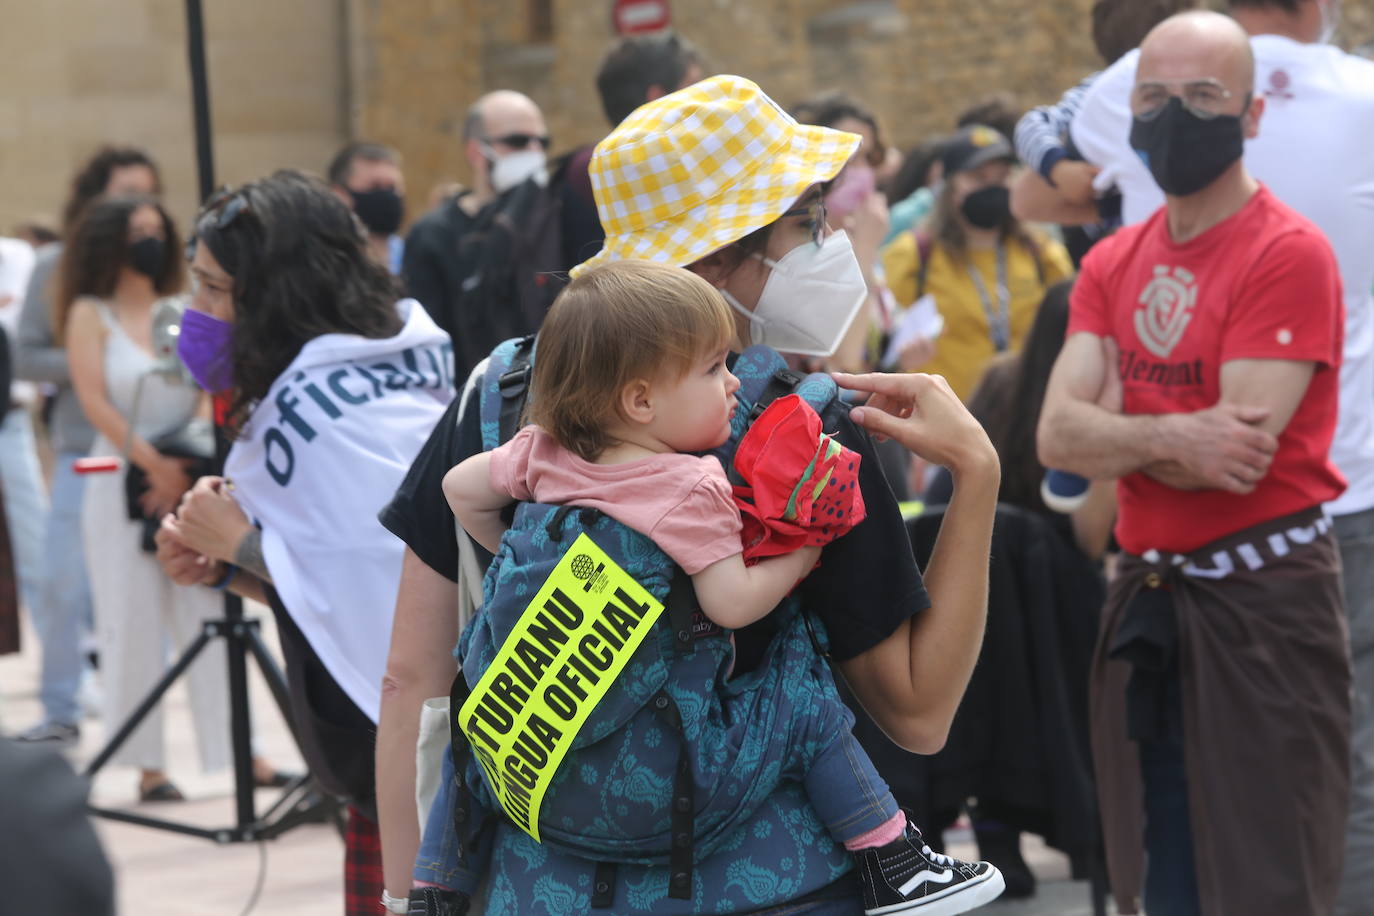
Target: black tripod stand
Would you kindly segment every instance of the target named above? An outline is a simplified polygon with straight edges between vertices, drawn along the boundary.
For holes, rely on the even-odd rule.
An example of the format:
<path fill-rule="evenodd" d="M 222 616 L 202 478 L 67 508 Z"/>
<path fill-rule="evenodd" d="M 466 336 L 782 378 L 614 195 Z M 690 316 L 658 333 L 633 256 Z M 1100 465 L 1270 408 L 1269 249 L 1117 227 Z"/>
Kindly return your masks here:
<path fill-rule="evenodd" d="M 125 811 L 90 806 L 91 813 L 110 819 L 210 839 L 220 843 L 247 842 L 274 838 L 303 823 L 332 819 L 342 832 L 343 826 L 340 804 L 321 793 L 307 774 L 296 778 L 284 790 L 282 796 L 259 818 L 255 812 L 247 659 L 250 653 L 257 663 L 287 724 L 296 738 L 284 676 L 260 637 L 258 620 L 244 617 L 241 598 L 226 594 L 224 619 L 205 621 L 203 629 L 86 768 L 84 775 L 89 781 L 119 749 L 190 665 L 217 638 L 224 638 L 228 655 L 229 696 L 237 823 L 225 828 L 207 828 L 139 815 Z"/>

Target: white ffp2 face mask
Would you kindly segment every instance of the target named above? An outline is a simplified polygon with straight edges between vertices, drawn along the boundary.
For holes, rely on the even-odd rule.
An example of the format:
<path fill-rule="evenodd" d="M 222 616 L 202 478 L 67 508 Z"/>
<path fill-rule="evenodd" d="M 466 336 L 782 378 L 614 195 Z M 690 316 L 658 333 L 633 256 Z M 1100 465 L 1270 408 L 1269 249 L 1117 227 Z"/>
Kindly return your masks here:
<path fill-rule="evenodd" d="M 747 310 L 727 291 L 721 290 L 727 302 L 751 321 L 751 343 L 766 345 L 783 352 L 816 357 L 828 357 L 834 354 L 866 298 L 868 289 L 846 232 L 833 232 L 818 246 L 808 243 L 799 246 L 777 261 L 761 256 L 755 256 L 772 269 L 754 311 Z"/>
<path fill-rule="evenodd" d="M 490 175 L 490 183 L 495 193 L 500 194 L 519 185 L 529 178 L 542 186 L 547 183 L 547 155 L 540 149 L 526 149 L 500 156 L 495 156 L 488 146 L 487 156 L 492 163 Z"/>

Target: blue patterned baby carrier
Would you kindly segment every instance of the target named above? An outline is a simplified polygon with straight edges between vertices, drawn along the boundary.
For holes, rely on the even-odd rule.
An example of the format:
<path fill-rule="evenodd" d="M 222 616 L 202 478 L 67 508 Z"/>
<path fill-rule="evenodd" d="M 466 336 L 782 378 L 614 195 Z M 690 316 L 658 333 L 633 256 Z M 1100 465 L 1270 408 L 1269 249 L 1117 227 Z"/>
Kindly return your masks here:
<path fill-rule="evenodd" d="M 778 627 L 760 665 L 727 681 L 733 653 L 729 638 L 698 611 L 690 580 L 649 538 L 593 509 L 521 503 L 483 582 L 483 605 L 461 635 L 456 652 L 462 666 L 451 702 L 458 835 L 472 834 L 474 803 L 488 818 L 502 810 L 458 727 L 457 710 L 498 653 L 528 604 L 573 541 L 584 533 L 665 606 L 664 612 L 580 730 L 546 792 L 538 819 L 539 841 L 597 864 L 595 906 L 609 906 L 615 863 L 669 865 L 669 896 L 688 900 L 694 859 L 715 852 L 787 778 L 801 776 L 795 761 L 811 756 L 815 735 L 795 734 L 789 723 L 822 703 L 840 703 L 825 661 L 824 633 L 801 612 L 794 596 L 786 599 L 772 615 Z M 744 351 L 731 369 L 741 382 L 730 440 L 712 453 L 726 466 L 747 426 L 775 398 L 794 392 L 814 407 L 831 430 L 843 406 L 830 376 L 793 373 L 775 350 L 759 346 Z M 525 338 L 504 343 L 493 352 L 482 384 L 480 409 L 483 447 L 490 450 L 516 433 L 529 380 L 533 341 Z"/>

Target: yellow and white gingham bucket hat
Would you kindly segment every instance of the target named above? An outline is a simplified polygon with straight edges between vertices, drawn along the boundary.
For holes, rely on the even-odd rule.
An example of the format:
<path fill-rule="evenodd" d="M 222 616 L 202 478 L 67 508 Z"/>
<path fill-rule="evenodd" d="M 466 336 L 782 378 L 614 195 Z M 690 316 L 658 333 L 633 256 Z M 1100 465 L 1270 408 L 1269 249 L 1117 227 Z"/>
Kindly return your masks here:
<path fill-rule="evenodd" d="M 857 149 L 862 139 L 856 134 L 798 124 L 750 79 L 720 74 L 641 106 L 597 145 L 588 168 L 600 219 L 606 237 L 602 251 L 570 272 L 574 275 L 598 262 L 621 259 L 641 259 L 685 267 L 779 218 L 808 187 L 835 177 Z"/>

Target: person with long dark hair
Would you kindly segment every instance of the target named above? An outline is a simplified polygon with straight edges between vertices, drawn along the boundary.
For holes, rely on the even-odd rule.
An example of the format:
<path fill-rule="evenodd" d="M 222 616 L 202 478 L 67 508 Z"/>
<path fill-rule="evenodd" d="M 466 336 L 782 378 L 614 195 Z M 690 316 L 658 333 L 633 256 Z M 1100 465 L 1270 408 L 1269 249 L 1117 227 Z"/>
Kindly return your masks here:
<path fill-rule="evenodd" d="M 232 442 L 222 477 L 203 477 L 163 524 L 157 539 L 164 570 L 178 582 L 224 588 L 271 605 L 278 622 L 295 723 L 303 754 L 320 784 L 351 802 L 347 837 L 347 913 L 374 913 L 382 889 L 373 782 L 373 742 L 403 547 L 382 528 L 376 517 L 452 397 L 451 344 L 416 300 L 396 300 L 387 270 L 369 257 L 365 237 L 349 208 L 320 181 L 296 171 L 283 171 L 212 198 L 198 217 L 191 268 L 196 290 L 179 336 L 179 356 L 204 388 L 220 396 Z"/>
<path fill-rule="evenodd" d="M 73 461 L 89 453 L 95 434 L 72 389 L 66 352 L 56 342 L 51 323 L 52 303 L 63 246 L 60 242 L 38 251 L 19 315 L 17 332 L 13 341 L 14 377 L 50 387 L 44 416 L 54 457 L 46 519 L 41 500 L 41 476 L 30 430 L 18 430 L 19 443 L 6 446 L 23 457 L 10 460 L 30 472 L 33 482 L 21 496 L 11 480 L 6 481 L 12 532 L 22 554 L 30 541 L 38 555 L 37 598 L 27 602 L 43 650 L 39 691 L 44 719 L 15 737 L 20 740 L 69 744 L 77 740 L 82 709 L 77 697 L 83 680 L 92 676 L 81 655 L 82 633 L 93 612 L 81 543 L 81 508 L 84 496 L 84 478 L 74 473 Z M 74 175 L 63 213 L 63 231 L 69 234 L 77 218 L 91 201 L 102 195 L 159 194 L 161 187 L 157 165 L 146 151 L 135 147 L 106 147 L 97 150 Z M 15 411 L 6 421 L 12 432 L 29 421 L 27 411 Z"/>
<path fill-rule="evenodd" d="M 51 322 L 57 338 L 66 348 L 73 386 L 85 414 L 97 433 L 92 455 L 125 455 L 130 471 L 140 471 L 148 484 L 140 499 L 142 512 L 151 518 L 171 508 L 192 483 L 183 460 L 160 453 L 154 442 L 185 428 L 203 404 L 198 389 L 153 373 L 152 315 L 155 302 L 182 289 L 184 278 L 175 225 L 163 207 L 149 196 L 98 199 L 74 224 L 63 255 Z M 148 694 L 167 666 L 168 643 L 181 648 L 195 637 L 203 620 L 219 616 L 219 603 L 212 594 L 173 585 L 164 578 L 152 556 L 142 550 L 142 520 L 131 519 L 125 474 L 102 474 L 89 479 L 83 501 L 82 530 L 100 650 L 107 733 L 113 733 Z M 227 764 L 227 674 L 222 654 L 208 653 L 190 668 L 189 683 L 202 765 L 209 771 Z M 156 707 L 114 759 L 140 768 L 139 795 L 143 801 L 176 801 L 183 797 L 166 775 L 161 713 Z"/>

